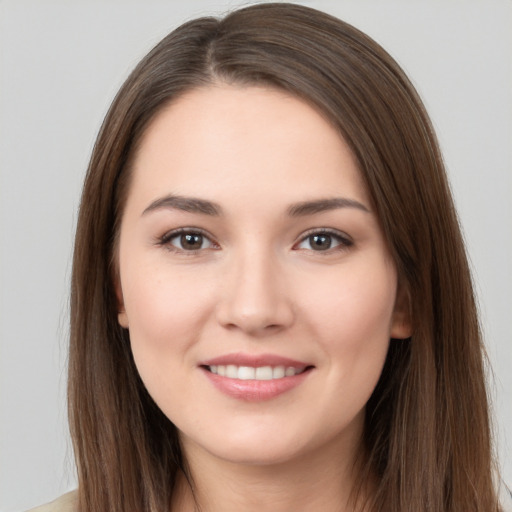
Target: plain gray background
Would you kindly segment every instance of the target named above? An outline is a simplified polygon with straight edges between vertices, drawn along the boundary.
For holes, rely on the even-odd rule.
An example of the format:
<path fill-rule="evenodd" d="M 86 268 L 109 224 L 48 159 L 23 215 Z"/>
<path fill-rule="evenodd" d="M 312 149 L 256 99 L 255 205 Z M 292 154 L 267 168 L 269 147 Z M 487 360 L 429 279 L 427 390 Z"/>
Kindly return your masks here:
<path fill-rule="evenodd" d="M 76 485 L 66 424 L 65 381 L 68 289 L 72 240 L 81 184 L 94 138 L 113 95 L 136 62 L 165 34 L 182 22 L 199 15 L 222 13 L 242 2 L 196 0 L 184 2 L 136 0 L 80 1 L 13 0 L 0 2 L 0 508 L 2 512 L 21 510 L 47 501 Z M 330 12 L 357 26 L 381 43 L 403 66 L 419 89 L 438 131 L 467 242 L 480 302 L 487 345 L 494 370 L 494 382 L 491 391 L 495 406 L 499 448 L 505 480 L 512 484 L 512 336 L 510 331 L 512 276 L 512 4 L 511 0 L 331 0 L 298 2 Z"/>

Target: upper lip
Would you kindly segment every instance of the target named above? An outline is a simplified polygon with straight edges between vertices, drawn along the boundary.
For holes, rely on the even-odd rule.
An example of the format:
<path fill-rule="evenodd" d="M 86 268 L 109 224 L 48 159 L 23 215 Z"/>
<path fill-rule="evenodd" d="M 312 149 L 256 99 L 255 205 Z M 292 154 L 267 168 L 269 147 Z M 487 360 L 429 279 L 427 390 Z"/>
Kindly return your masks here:
<path fill-rule="evenodd" d="M 274 366 L 281 366 L 299 368 L 313 366 L 305 362 L 300 361 L 274 354 L 258 354 L 256 355 L 240 353 L 230 353 L 200 362 L 200 366 L 225 365 L 230 365 L 251 367 Z"/>

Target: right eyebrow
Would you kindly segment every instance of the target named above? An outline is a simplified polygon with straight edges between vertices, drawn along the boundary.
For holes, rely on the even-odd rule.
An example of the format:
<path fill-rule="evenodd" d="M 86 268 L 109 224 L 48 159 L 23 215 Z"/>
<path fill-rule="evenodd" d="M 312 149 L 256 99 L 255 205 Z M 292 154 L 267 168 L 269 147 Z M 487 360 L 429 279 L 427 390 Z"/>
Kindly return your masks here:
<path fill-rule="evenodd" d="M 175 209 L 184 211 L 212 216 L 220 216 L 222 213 L 222 208 L 217 204 L 208 200 L 171 194 L 155 200 L 143 211 L 142 216 L 150 212 L 161 209 Z"/>

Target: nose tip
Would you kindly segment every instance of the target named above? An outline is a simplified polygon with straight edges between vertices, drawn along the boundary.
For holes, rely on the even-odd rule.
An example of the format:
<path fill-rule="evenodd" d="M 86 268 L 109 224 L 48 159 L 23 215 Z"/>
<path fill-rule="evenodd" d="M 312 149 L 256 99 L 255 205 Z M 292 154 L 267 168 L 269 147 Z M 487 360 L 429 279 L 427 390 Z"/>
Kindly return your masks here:
<path fill-rule="evenodd" d="M 271 311 L 264 311 L 259 308 L 239 308 L 233 308 L 228 313 L 225 309 L 223 314 L 219 314 L 219 321 L 224 327 L 233 330 L 240 330 L 253 336 L 263 335 L 273 333 L 282 330 L 291 323 L 290 319 L 291 315 L 287 314 L 284 310 L 282 312 L 275 309 Z"/>
<path fill-rule="evenodd" d="M 261 336 L 277 332 L 290 326 L 294 320 L 293 308 L 282 279 L 269 269 L 264 270 L 259 268 L 256 272 L 254 268 L 250 270 L 238 272 L 236 277 L 229 278 L 225 281 L 224 294 L 217 307 L 217 320 L 224 327 L 231 330 L 240 330 L 252 336 Z"/>

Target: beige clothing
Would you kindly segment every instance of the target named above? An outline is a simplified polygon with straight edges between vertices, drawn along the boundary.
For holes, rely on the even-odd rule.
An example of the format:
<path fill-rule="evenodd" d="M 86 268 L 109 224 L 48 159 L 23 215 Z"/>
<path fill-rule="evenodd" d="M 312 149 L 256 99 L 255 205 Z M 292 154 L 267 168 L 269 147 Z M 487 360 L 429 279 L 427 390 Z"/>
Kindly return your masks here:
<path fill-rule="evenodd" d="M 26 512 L 75 512 L 76 495 L 76 491 L 73 491 L 62 496 L 56 500 L 48 504 L 37 507 Z M 509 490 L 506 486 L 502 485 L 500 491 L 501 504 L 503 512 L 512 512 L 512 496 Z"/>
<path fill-rule="evenodd" d="M 77 495 L 77 491 L 72 491 L 65 494 L 50 503 L 34 508 L 26 512 L 74 512 L 75 510 Z"/>
<path fill-rule="evenodd" d="M 512 493 L 508 487 L 503 483 L 500 486 L 499 493 L 500 503 L 502 507 L 503 512 L 512 512 Z"/>

